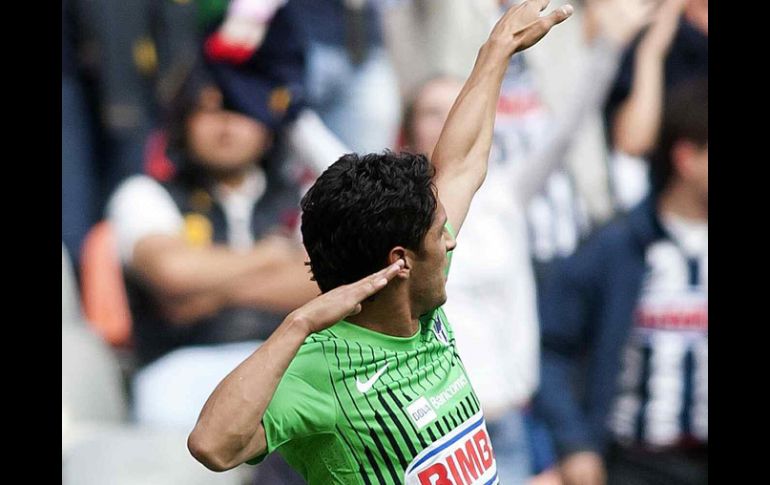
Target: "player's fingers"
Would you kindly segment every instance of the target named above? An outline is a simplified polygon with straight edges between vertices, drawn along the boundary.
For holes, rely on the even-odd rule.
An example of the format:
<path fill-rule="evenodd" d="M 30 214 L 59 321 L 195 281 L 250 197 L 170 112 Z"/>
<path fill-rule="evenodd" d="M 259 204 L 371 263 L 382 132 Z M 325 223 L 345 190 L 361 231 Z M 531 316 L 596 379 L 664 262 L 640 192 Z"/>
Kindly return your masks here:
<path fill-rule="evenodd" d="M 385 287 L 390 280 L 397 274 L 399 270 L 403 268 L 404 263 L 403 259 L 398 261 L 379 271 L 367 277 L 352 285 L 351 289 L 357 301 L 361 301 Z"/>
<path fill-rule="evenodd" d="M 548 33 L 553 26 L 566 20 L 573 12 L 573 7 L 570 5 L 565 5 L 552 12 L 548 15 L 540 18 L 533 22 L 521 28 L 513 34 L 520 44 L 521 48 L 519 50 L 525 49 L 535 44 L 544 36 Z"/>
<path fill-rule="evenodd" d="M 550 2 L 550 0 L 527 0 L 533 4 L 539 9 L 537 10 L 542 12 L 546 7 L 547 7 Z"/>
<path fill-rule="evenodd" d="M 570 4 L 566 4 L 555 10 L 543 18 L 547 21 L 548 29 L 557 24 L 562 22 L 571 16 L 574 10 L 574 9 Z"/>
<path fill-rule="evenodd" d="M 348 316 L 352 316 L 357 314 L 361 312 L 362 308 L 362 305 L 359 303 L 355 305 L 353 309 L 348 315 Z"/>

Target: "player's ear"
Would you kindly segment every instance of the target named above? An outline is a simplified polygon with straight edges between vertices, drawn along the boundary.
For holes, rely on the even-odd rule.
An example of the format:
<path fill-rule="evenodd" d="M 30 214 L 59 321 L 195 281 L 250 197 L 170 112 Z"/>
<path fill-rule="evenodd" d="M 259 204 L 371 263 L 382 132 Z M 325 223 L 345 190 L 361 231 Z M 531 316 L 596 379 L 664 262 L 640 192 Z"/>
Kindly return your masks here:
<path fill-rule="evenodd" d="M 396 246 L 390 250 L 388 257 L 388 265 L 396 263 L 400 259 L 404 261 L 404 267 L 397 273 L 396 277 L 402 279 L 406 279 L 410 276 L 411 268 L 411 252 L 400 246 Z"/>

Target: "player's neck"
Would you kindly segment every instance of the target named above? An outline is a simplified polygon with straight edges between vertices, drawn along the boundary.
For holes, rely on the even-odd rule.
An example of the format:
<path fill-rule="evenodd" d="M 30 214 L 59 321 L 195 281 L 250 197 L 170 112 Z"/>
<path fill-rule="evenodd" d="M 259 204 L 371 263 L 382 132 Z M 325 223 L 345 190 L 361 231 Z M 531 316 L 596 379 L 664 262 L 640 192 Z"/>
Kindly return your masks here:
<path fill-rule="evenodd" d="M 358 314 L 347 318 L 346 320 L 370 330 L 397 337 L 411 337 L 419 330 L 419 321 L 417 317 L 412 315 L 411 307 L 406 299 L 402 298 L 395 292 L 381 292 L 374 301 L 366 302 L 362 305 L 362 311 Z"/>

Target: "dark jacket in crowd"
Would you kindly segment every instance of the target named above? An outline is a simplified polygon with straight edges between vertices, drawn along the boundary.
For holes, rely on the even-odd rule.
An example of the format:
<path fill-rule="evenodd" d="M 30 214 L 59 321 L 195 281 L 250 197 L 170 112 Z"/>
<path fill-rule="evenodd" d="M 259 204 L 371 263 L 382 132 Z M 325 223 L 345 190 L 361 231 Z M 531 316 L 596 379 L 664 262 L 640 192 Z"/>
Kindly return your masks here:
<path fill-rule="evenodd" d="M 637 304 L 646 270 L 645 253 L 650 245 L 666 236 L 655 211 L 655 199 L 647 198 L 631 212 L 601 229 L 570 257 L 556 261 L 544 284 L 540 300 L 541 334 L 541 385 L 535 401 L 535 412 L 550 427 L 557 454 L 561 457 L 572 452 L 590 450 L 602 453 L 606 450 L 611 437 L 605 423 L 616 393 L 616 385 L 621 367 L 621 354 L 633 324 L 633 313 Z"/>

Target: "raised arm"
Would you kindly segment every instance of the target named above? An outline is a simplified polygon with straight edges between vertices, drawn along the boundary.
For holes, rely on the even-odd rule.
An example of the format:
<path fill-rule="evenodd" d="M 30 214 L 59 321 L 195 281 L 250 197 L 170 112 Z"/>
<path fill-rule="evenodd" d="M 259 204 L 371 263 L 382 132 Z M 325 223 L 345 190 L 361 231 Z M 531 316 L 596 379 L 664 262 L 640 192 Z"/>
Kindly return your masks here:
<path fill-rule="evenodd" d="M 197 423 L 188 439 L 188 449 L 195 458 L 211 470 L 222 471 L 230 469 L 266 451 L 266 436 L 261 421 L 278 385 L 298 350 L 308 335 L 325 329 L 347 316 L 360 312 L 362 301 L 383 289 L 403 266 L 403 259 L 355 283 L 341 286 L 318 297 L 291 313 L 263 345 L 236 368 L 218 385 L 203 407 Z"/>
<path fill-rule="evenodd" d="M 512 55 L 535 44 L 555 25 L 567 19 L 574 9 L 568 4 L 541 18 L 540 13 L 549 4 L 548 0 L 526 0 L 509 9 L 493 28 L 488 40 L 481 47 L 471 74 L 465 83 L 451 110 L 433 154 L 432 161 L 436 168 L 436 184 L 440 198 L 446 210 L 450 224 L 459 232 L 470 206 L 473 196 L 485 179 L 492 138 L 496 108 L 504 75 Z"/>

